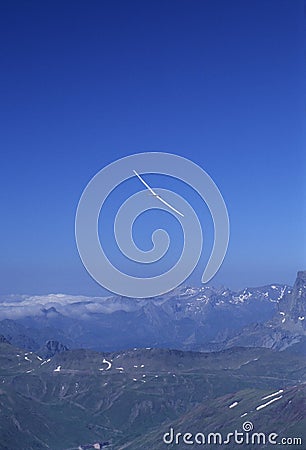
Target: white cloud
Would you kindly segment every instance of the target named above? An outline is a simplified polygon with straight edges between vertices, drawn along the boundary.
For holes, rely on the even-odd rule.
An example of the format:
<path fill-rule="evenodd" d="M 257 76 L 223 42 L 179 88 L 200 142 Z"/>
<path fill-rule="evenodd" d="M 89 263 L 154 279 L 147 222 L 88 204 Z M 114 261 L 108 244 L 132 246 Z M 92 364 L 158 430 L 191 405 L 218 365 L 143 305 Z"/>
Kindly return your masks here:
<path fill-rule="evenodd" d="M 0 302 L 0 315 L 1 319 L 10 318 L 21 318 L 27 316 L 43 316 L 46 309 L 55 308 L 57 312 L 65 316 L 87 319 L 93 314 L 109 314 L 120 310 L 129 311 L 138 309 L 143 302 L 123 299 L 119 297 L 99 297 L 77 296 L 65 294 L 49 294 L 43 295 L 29 296 L 25 295 L 17 296 L 9 296 Z"/>

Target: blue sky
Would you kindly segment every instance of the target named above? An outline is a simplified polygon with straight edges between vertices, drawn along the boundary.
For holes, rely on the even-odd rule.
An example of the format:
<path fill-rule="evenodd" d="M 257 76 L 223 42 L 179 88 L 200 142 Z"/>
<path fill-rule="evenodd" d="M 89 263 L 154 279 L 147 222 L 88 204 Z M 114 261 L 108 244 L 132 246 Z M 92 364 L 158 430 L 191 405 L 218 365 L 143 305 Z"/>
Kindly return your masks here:
<path fill-rule="evenodd" d="M 231 238 L 226 260 L 211 284 L 235 287 L 260 285 L 269 282 L 293 282 L 297 270 L 305 269 L 305 140 L 304 123 L 303 2 L 298 0 L 230 1 L 136 1 L 21 2 L 14 1 L 1 4 L 0 22 L 3 45 L 1 51 L 1 227 L 0 293 L 38 293 L 59 292 L 102 295 L 104 290 L 88 276 L 79 258 L 74 239 L 74 217 L 80 195 L 92 176 L 113 160 L 133 153 L 149 151 L 167 151 L 190 158 L 210 174 L 221 191 L 228 207 L 231 224 Z M 196 270 L 189 283 L 200 284 L 200 272 Z M 202 212 L 208 236 L 213 229 Z M 158 223 L 158 217 L 153 216 L 146 223 Z"/>

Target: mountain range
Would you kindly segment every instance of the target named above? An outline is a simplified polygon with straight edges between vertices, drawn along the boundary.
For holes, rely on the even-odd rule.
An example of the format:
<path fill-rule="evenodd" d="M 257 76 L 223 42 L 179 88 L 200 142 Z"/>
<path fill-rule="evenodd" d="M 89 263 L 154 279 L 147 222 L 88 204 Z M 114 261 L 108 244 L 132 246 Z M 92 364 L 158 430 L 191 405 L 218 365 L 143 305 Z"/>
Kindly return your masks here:
<path fill-rule="evenodd" d="M 113 351 L 129 348 L 155 347 L 202 351 L 220 350 L 234 346 L 259 346 L 282 350 L 293 344 L 302 341 L 306 333 L 306 301 L 305 296 L 306 272 L 300 271 L 293 287 L 285 285 L 275 284 L 254 288 L 246 288 L 237 292 L 222 288 L 216 289 L 212 287 L 183 287 L 157 298 L 139 300 L 115 296 L 105 297 L 88 297 L 53 294 L 45 296 L 13 296 L 5 298 L 0 304 L 0 314 L 4 319 L 0 321 L 0 334 L 4 335 L 13 345 L 38 352 L 49 340 L 57 341 L 68 348 L 87 348 L 99 351 Z"/>
<path fill-rule="evenodd" d="M 95 449 L 129 450 L 196 449 L 201 447 L 195 440 L 195 435 L 204 439 L 224 439 L 232 433 L 245 433 L 248 426 L 248 439 L 260 432 L 261 438 L 274 435 L 275 444 L 301 450 L 306 448 L 306 338 L 304 317 L 306 306 L 306 272 L 299 272 L 293 287 L 274 284 L 258 288 L 248 288 L 236 293 L 227 289 L 201 288 L 181 288 L 157 299 L 137 300 L 115 297 L 105 299 L 56 296 L 10 298 L 0 304 L 5 317 L 0 324 L 0 450 L 70 450 Z M 266 442 L 238 448 L 266 449 L 275 447 Z M 236 442 L 227 442 L 227 449 L 237 449 Z M 217 444 L 206 448 L 224 447 Z M 188 446 L 183 439 L 188 436 Z"/>

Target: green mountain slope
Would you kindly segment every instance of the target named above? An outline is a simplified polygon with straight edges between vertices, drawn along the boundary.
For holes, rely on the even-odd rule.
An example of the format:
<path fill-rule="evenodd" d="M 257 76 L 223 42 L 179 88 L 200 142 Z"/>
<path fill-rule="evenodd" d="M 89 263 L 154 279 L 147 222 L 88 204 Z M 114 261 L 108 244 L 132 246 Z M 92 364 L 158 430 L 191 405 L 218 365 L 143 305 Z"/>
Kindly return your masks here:
<path fill-rule="evenodd" d="M 202 353 L 152 349 L 138 349 L 109 354 L 83 350 L 66 351 L 46 360 L 32 353 L 19 350 L 6 343 L 0 343 L 0 450 L 15 450 L 50 449 L 55 450 L 76 449 L 81 445 L 97 442 L 110 441 L 113 449 L 152 450 L 172 447 L 163 443 L 162 436 L 172 427 L 182 432 L 199 432 L 239 429 L 246 417 L 254 422 L 255 428 L 264 431 L 268 420 L 276 433 L 299 433 L 305 436 L 305 405 L 306 357 L 286 352 L 281 353 L 259 348 L 235 348 L 216 353 Z M 256 408 L 263 397 L 281 389 L 285 392 L 279 400 L 257 412 Z M 236 406 L 228 408 L 234 402 Z M 185 448 L 194 448 L 190 444 Z"/>

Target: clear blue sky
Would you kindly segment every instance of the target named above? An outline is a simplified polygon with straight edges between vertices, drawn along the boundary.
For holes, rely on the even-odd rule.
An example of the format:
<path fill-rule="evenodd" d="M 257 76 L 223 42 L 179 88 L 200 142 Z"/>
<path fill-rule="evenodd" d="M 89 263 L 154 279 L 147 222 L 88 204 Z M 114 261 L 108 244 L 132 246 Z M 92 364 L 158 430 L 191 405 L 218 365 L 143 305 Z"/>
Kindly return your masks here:
<path fill-rule="evenodd" d="M 252 1 L 204 0 L 102 1 L 2 1 L 0 14 L 1 52 L 1 216 L 0 293 L 37 293 L 58 292 L 102 295 L 102 290 L 87 274 L 79 258 L 74 239 L 74 216 L 81 192 L 94 174 L 113 160 L 135 152 L 166 151 L 182 155 L 201 165 L 217 183 L 228 206 L 231 223 L 231 240 L 226 260 L 212 283 L 238 287 L 263 284 L 267 282 L 293 282 L 297 270 L 305 268 L 305 173 L 305 136 L 303 132 L 305 89 L 303 85 L 304 70 L 303 2 L 298 0 L 264 0 Z M 199 283 L 197 271 L 190 282 Z"/>

